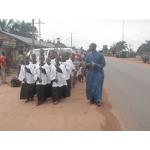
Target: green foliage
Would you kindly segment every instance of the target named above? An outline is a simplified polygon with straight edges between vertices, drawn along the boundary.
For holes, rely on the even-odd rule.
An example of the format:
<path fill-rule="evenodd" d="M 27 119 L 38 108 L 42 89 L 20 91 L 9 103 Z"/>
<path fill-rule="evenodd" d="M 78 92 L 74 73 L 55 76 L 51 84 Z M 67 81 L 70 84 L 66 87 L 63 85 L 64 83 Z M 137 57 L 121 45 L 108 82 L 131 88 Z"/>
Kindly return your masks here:
<path fill-rule="evenodd" d="M 3 31 L 7 32 L 21 36 L 28 37 L 28 38 L 32 38 L 32 23 L 26 22 L 24 20 L 22 21 L 18 21 L 20 20 L 14 21 L 13 19 L 7 20 L 9 19 L 0 19 L 0 29 Z M 38 28 L 34 27 L 34 33 L 37 33 L 37 29 Z M 37 34 L 35 34 L 35 39 L 37 38 Z"/>
<path fill-rule="evenodd" d="M 110 51 L 113 53 L 119 52 L 124 49 L 127 49 L 128 47 L 127 43 L 124 41 L 120 41 L 111 46 Z"/>
<path fill-rule="evenodd" d="M 147 41 L 140 46 L 139 47 L 137 51 L 138 54 L 142 54 L 146 52 L 150 52 L 150 40 L 148 41 Z"/>
<path fill-rule="evenodd" d="M 13 19 L 7 20 L 9 19 L 0 19 L 0 29 L 3 31 L 9 32 L 9 29 L 13 26 L 14 22 L 14 20 Z"/>

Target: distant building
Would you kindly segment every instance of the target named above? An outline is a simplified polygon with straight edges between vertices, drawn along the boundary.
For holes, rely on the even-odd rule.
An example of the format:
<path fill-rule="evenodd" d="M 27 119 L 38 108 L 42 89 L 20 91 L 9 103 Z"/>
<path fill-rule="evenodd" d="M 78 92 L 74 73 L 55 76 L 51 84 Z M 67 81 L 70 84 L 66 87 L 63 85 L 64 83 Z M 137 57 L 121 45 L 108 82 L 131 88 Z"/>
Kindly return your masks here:
<path fill-rule="evenodd" d="M 19 50 L 27 50 L 31 49 L 32 45 L 32 39 L 30 38 L 20 36 L 6 32 L 0 30 L 0 51 L 4 51 L 8 60 L 8 63 L 10 63 L 10 65 L 15 65 L 16 63 L 16 58 Z M 52 48 L 55 46 L 52 43 L 40 41 L 34 40 L 34 47 L 37 48 L 43 47 L 44 48 Z"/>

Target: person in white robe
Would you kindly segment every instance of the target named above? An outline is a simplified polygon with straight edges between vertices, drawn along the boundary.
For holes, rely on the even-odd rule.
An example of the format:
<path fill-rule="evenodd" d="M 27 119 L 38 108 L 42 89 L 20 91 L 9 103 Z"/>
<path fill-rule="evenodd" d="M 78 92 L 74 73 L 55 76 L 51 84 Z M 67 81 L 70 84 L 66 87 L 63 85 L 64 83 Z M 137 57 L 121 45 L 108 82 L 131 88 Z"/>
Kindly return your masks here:
<path fill-rule="evenodd" d="M 73 71 L 74 69 L 75 71 L 75 67 L 71 59 L 70 60 L 70 55 L 67 51 L 66 53 L 64 53 L 66 59 L 65 64 L 66 69 L 67 73 L 66 74 L 67 88 L 68 91 L 67 94 L 68 92 L 67 96 L 71 96 L 71 75 Z"/>
<path fill-rule="evenodd" d="M 62 98 L 66 97 L 67 84 L 66 79 L 66 70 L 64 64 L 62 63 L 57 59 L 56 60 L 56 65 L 52 64 L 51 65 L 51 71 L 52 87 L 52 99 L 54 104 L 57 104 L 60 100 Z"/>
<path fill-rule="evenodd" d="M 47 98 L 51 97 L 52 93 L 52 89 L 51 80 L 51 62 L 50 64 L 51 61 L 49 57 L 46 59 L 46 62 L 44 66 L 45 70 L 46 70 L 47 78 L 46 92 L 46 96 Z"/>
<path fill-rule="evenodd" d="M 43 55 L 41 56 L 40 57 L 40 62 L 41 63 L 37 64 L 36 69 L 34 75 L 35 73 L 34 77 L 36 81 L 36 88 L 38 100 L 37 102 L 37 106 L 42 104 L 46 99 L 47 98 L 46 95 L 46 86 L 48 82 L 47 79 L 47 75 L 46 70 L 44 65 L 45 65 L 44 61 L 45 59 Z"/>
<path fill-rule="evenodd" d="M 24 102 L 28 102 L 32 100 L 33 100 L 33 99 L 35 92 L 35 86 L 34 73 L 33 75 L 34 70 L 32 66 L 29 62 L 29 57 L 26 57 L 25 60 L 25 65 L 22 65 L 21 68 L 20 73 L 18 77 L 18 78 L 22 83 L 22 85 L 20 95 L 20 99 L 28 99 Z"/>

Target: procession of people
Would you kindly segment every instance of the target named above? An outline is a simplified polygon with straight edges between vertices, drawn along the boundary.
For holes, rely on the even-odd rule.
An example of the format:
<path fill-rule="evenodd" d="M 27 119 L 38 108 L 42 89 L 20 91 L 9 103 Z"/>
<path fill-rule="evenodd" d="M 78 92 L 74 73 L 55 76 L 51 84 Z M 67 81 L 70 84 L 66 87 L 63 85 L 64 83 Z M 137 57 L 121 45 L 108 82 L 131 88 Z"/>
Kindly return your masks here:
<path fill-rule="evenodd" d="M 26 103 L 34 100 L 35 96 L 37 97 L 37 107 L 46 101 L 46 100 L 51 98 L 55 105 L 59 103 L 63 99 L 71 96 L 71 89 L 74 88 L 77 81 L 81 82 L 86 81 L 86 95 L 88 100 L 90 100 L 90 104 L 96 104 L 98 107 L 101 106 L 102 96 L 102 92 L 104 77 L 104 73 L 103 68 L 105 65 L 105 61 L 104 56 L 100 53 L 96 51 L 96 45 L 97 44 L 93 43 L 89 45 L 89 50 L 85 57 L 79 59 L 72 53 L 68 52 L 64 52 L 58 53 L 54 50 L 49 51 L 48 58 L 44 54 L 44 50 L 40 48 L 40 54 L 38 59 L 34 53 L 30 56 L 26 56 L 24 62 L 19 69 L 18 78 L 22 83 L 20 93 L 20 99 L 24 99 Z"/>

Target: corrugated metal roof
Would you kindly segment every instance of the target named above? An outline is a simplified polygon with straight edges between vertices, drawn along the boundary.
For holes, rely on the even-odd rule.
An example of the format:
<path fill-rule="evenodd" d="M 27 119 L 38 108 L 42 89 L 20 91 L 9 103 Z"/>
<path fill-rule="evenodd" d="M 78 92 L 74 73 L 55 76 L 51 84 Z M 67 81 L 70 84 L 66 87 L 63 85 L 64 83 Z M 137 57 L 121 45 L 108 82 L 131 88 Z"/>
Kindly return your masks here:
<path fill-rule="evenodd" d="M 32 44 L 32 39 L 30 38 L 24 37 L 17 35 L 6 32 L 0 30 L 0 32 L 12 37 L 27 44 L 31 46 Z M 34 40 L 35 46 L 39 46 L 40 48 L 40 46 L 47 47 L 54 47 L 54 45 L 50 43 L 37 41 L 38 40 Z"/>

